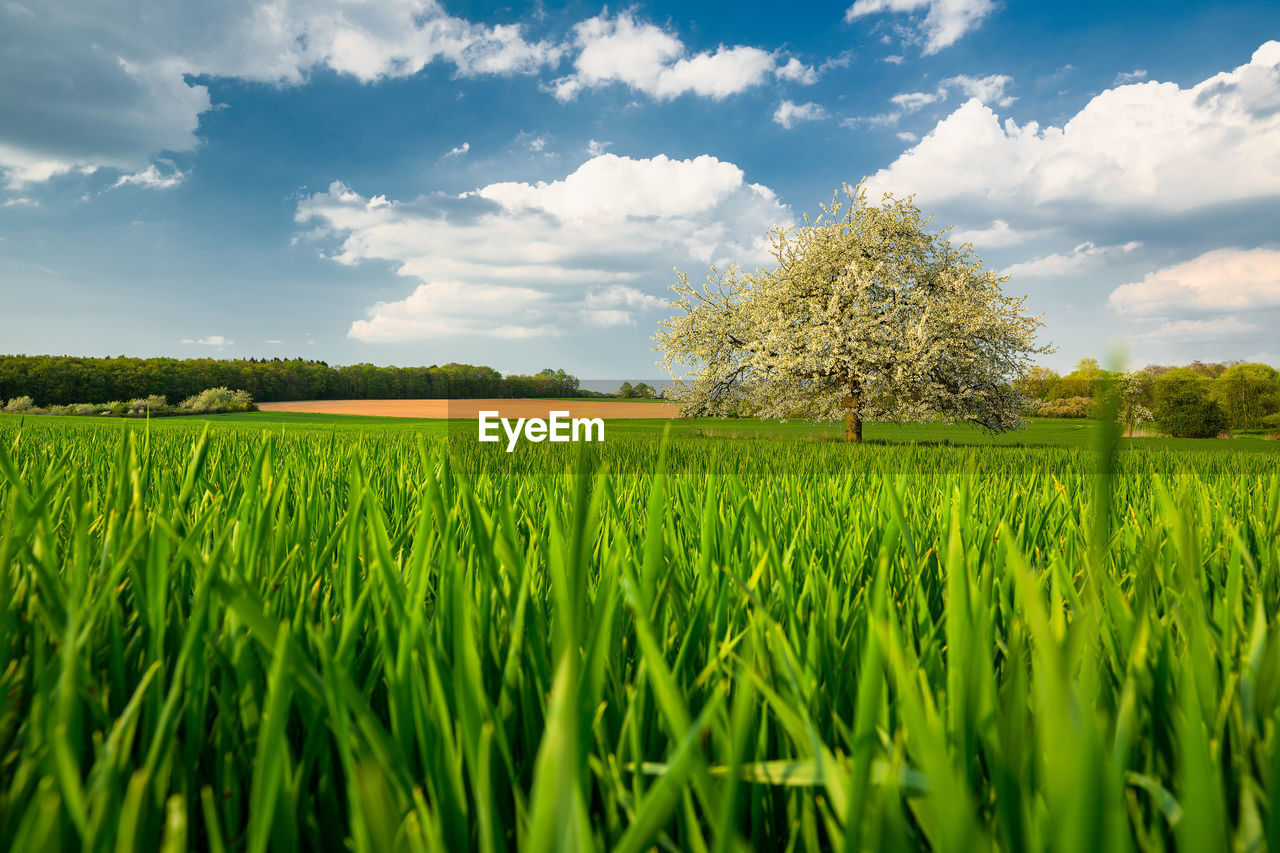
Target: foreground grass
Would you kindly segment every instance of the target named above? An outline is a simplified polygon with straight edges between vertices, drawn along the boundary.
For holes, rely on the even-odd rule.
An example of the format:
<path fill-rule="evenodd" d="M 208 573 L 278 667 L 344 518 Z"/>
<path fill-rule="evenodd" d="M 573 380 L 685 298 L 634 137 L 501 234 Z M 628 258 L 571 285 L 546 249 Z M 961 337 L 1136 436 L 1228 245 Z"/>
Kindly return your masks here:
<path fill-rule="evenodd" d="M 1280 849 L 1280 477 L 1271 454 L 1124 446 L 1114 476 L 1100 477 L 1089 448 L 899 446 L 675 435 L 663 451 L 652 432 L 619 433 L 589 458 L 558 456 L 548 446 L 511 456 L 409 427 L 254 428 L 254 423 L 133 425 L 0 419 L 0 847 L 15 849 L 516 849 L 1020 849 Z"/>

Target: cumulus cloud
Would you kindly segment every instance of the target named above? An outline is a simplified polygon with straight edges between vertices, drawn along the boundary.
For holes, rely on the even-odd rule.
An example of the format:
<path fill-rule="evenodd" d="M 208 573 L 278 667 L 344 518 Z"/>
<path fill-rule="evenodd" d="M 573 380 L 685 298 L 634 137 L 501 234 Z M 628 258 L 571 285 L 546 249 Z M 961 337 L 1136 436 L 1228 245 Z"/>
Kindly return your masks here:
<path fill-rule="evenodd" d="M 468 142 L 464 141 L 462 144 L 451 149 L 443 156 L 447 158 L 460 156 L 467 153 L 470 147 Z"/>
<path fill-rule="evenodd" d="M 1149 315 L 1183 312 L 1221 311 L 1280 308 L 1280 251 L 1259 248 L 1249 250 L 1225 248 L 1207 252 L 1194 259 L 1147 274 L 1143 280 L 1118 287 L 1110 295 L 1110 306 L 1123 313 Z"/>
<path fill-rule="evenodd" d="M 977 27 L 994 8 L 993 0 L 858 0 L 846 10 L 845 20 L 850 23 L 859 18 L 880 13 L 912 13 L 915 40 L 923 42 L 923 51 L 925 55 L 933 54 L 953 44 L 967 32 Z M 922 20 L 918 16 L 919 10 L 927 10 Z"/>
<path fill-rule="evenodd" d="M 777 66 L 774 70 L 775 76 L 779 79 L 799 83 L 803 85 L 811 85 L 817 82 L 819 74 L 812 66 L 806 65 L 792 56 L 786 64 Z M 825 62 L 823 67 L 838 67 L 833 63 L 839 60 Z"/>
<path fill-rule="evenodd" d="M 1091 242 L 1080 243 L 1068 254 L 1055 253 L 1025 262 L 1015 264 L 1005 269 L 1004 274 L 1012 276 L 1038 276 L 1043 277 L 1067 275 L 1081 272 L 1093 267 L 1106 260 L 1129 253 L 1141 247 L 1141 243 L 1134 241 L 1115 246 L 1099 246 Z"/>
<path fill-rule="evenodd" d="M 1136 341 L 1167 343 L 1179 343 L 1227 340 L 1260 332 L 1260 327 L 1255 324 L 1245 322 L 1234 316 L 1203 320 L 1192 319 L 1163 322 L 1158 328 L 1133 336 Z"/>
<path fill-rule="evenodd" d="M 366 82 L 415 74 L 434 61 L 447 62 L 458 76 L 529 73 L 559 61 L 560 47 L 547 42 L 528 42 L 517 25 L 481 26 L 447 14 L 436 0 L 390 0 L 378 3 L 351 3 L 344 0 L 231 0 L 214 4 L 143 2 L 64 3 L 47 14 L 30 15 L 17 3 L 0 4 L 0 79 L 6 81 L 0 103 L 0 169 L 8 186 L 21 187 L 76 170 L 111 168 L 133 173 L 145 170 L 157 152 L 193 150 L 199 116 L 212 107 L 206 87 L 189 79 L 202 76 L 225 77 L 284 85 L 301 85 L 313 69 L 327 68 Z"/>
<path fill-rule="evenodd" d="M 1142 81 L 1147 78 L 1148 72 L 1144 69 L 1136 69 L 1131 72 L 1122 72 L 1117 74 L 1114 81 L 1114 85 L 1120 85 Z"/>
<path fill-rule="evenodd" d="M 582 90 L 620 84 L 660 100 L 667 100 L 687 93 L 720 99 L 762 84 L 771 76 L 806 83 L 812 71 L 793 58 L 783 65 L 770 52 L 750 46 L 719 46 L 716 50 L 690 54 L 678 37 L 652 24 L 637 21 L 631 13 L 624 11 L 611 19 L 605 13 L 581 22 L 574 27 L 572 41 L 578 53 L 573 57 L 573 72 L 552 82 L 551 88 L 558 100 L 573 100 Z"/>
<path fill-rule="evenodd" d="M 613 143 L 609 141 L 598 141 L 594 139 L 590 139 L 586 148 L 587 153 L 591 157 L 596 157 L 604 153 Z"/>
<path fill-rule="evenodd" d="M 671 264 L 699 267 L 727 257 L 748 267 L 768 262 L 768 230 L 775 224 L 790 224 L 793 216 L 769 188 L 747 182 L 738 166 L 706 155 L 683 161 L 660 156 L 640 160 L 603 153 L 556 182 L 498 182 L 458 196 L 433 195 L 406 202 L 363 196 L 339 182 L 298 202 L 297 223 L 313 226 L 312 236 L 334 244 L 330 259 L 349 266 L 373 259 L 391 262 L 397 272 L 418 282 L 407 299 L 375 304 L 349 330 L 350 337 L 368 341 L 410 340 L 449 334 L 512 336 L 550 334 L 565 322 L 626 323 L 663 303 L 653 294 L 672 280 Z"/>
<path fill-rule="evenodd" d="M 787 129 L 791 129 L 795 123 L 800 122 L 820 120 L 827 117 L 827 112 L 821 105 L 811 102 L 800 104 L 796 104 L 789 100 L 784 100 L 777 108 L 773 115 L 773 121 Z"/>
<path fill-rule="evenodd" d="M 914 192 L 925 205 L 954 200 L 1016 210 L 1075 202 L 1114 208 L 1141 208 L 1180 211 L 1222 202 L 1280 195 L 1280 42 L 1270 41 L 1259 47 L 1248 63 L 1183 90 L 1175 83 L 1146 82 L 1123 85 L 1101 92 L 1061 127 L 1003 121 L 975 96 L 941 121 L 920 142 L 868 181 L 873 196 L 885 190 L 901 195 Z"/>

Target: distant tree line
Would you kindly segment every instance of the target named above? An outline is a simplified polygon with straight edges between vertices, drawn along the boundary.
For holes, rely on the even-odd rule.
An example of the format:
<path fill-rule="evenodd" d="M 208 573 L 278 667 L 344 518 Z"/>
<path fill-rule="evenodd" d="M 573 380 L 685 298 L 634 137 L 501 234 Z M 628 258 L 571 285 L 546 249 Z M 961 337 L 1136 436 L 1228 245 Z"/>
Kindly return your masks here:
<path fill-rule="evenodd" d="M 1120 399 L 1120 418 L 1130 433 L 1140 428 L 1143 422 L 1153 421 L 1165 432 L 1175 436 L 1208 437 L 1230 429 L 1280 429 L 1280 371 L 1266 364 L 1239 362 L 1206 363 L 1199 360 L 1180 367 L 1154 365 L 1120 374 L 1103 371 L 1096 359 L 1084 358 L 1065 376 L 1045 367 L 1030 368 L 1019 382 L 1020 390 L 1032 400 L 1033 413 L 1043 417 L 1097 417 L 1100 413 L 1102 392 L 1108 382 L 1116 382 Z"/>
<path fill-rule="evenodd" d="M 295 400 L 607 396 L 579 389 L 579 380 L 561 370 L 547 369 L 533 375 L 504 375 L 491 367 L 454 363 L 424 367 L 378 366 L 366 363 L 338 366 L 307 359 L 198 359 L 0 355 L 0 401 L 27 396 L 40 406 L 164 396 L 169 400 L 184 400 L 210 388 L 227 388 L 245 391 L 256 402 Z"/>

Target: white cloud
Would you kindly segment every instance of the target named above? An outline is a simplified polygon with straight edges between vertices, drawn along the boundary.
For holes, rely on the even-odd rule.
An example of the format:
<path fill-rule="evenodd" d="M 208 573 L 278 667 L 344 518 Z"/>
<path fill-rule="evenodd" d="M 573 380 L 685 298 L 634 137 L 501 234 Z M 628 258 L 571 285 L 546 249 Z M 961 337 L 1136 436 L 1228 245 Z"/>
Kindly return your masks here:
<path fill-rule="evenodd" d="M 614 143 L 607 141 L 598 141 L 594 139 L 590 139 L 586 148 L 587 153 L 591 157 L 596 157 L 604 153 Z"/>
<path fill-rule="evenodd" d="M 7 207 L 31 207 L 38 206 L 39 202 L 28 197 L 12 197 L 5 200 L 2 206 Z"/>
<path fill-rule="evenodd" d="M 1064 254 L 1057 253 L 1025 262 L 1014 264 L 1003 271 L 1004 275 L 1050 277 L 1078 273 L 1095 266 L 1105 260 L 1129 253 L 1141 247 L 1141 243 L 1134 241 L 1115 246 L 1099 246 L 1091 242 L 1085 242 L 1077 245 L 1070 253 Z"/>
<path fill-rule="evenodd" d="M 895 65 L 901 65 L 904 61 L 904 56 L 900 55 L 887 55 L 880 60 L 883 62 Z"/>
<path fill-rule="evenodd" d="M 973 229 L 954 229 L 947 234 L 947 238 L 954 244 L 972 243 L 976 248 L 989 249 L 1005 248 L 1020 244 L 1037 236 L 1041 233 L 1014 229 L 1006 220 L 996 219 L 987 228 Z"/>
<path fill-rule="evenodd" d="M 1148 342 L 1175 343 L 1226 340 L 1260 331 L 1260 327 L 1254 324 L 1245 322 L 1234 316 L 1204 320 L 1193 319 L 1163 322 L 1157 329 L 1134 335 L 1134 340 Z"/>
<path fill-rule="evenodd" d="M 986 104 L 995 104 L 1002 107 L 1009 107 L 1017 99 L 1006 94 L 1005 89 L 1013 83 L 1013 78 L 1008 75 L 994 74 L 978 78 L 965 75 L 958 75 L 944 80 L 940 85 L 940 91 L 948 92 L 952 89 L 959 89 L 969 98 L 975 98 Z"/>
<path fill-rule="evenodd" d="M 1244 357 L 1242 360 L 1251 363 L 1259 363 L 1268 364 L 1274 367 L 1280 365 L 1280 354 L 1276 354 L 1268 352 L 1262 351 Z"/>
<path fill-rule="evenodd" d="M 915 143 L 919 138 L 916 134 L 909 131 L 901 131 L 896 134 L 898 139 L 908 143 Z"/>
<path fill-rule="evenodd" d="M 970 205 L 983 202 L 1025 210 L 1037 206 L 1076 202 L 1115 208 L 1139 207 L 1181 211 L 1225 201 L 1280 195 L 1280 41 L 1262 44 L 1247 65 L 1216 75 L 1186 90 L 1172 83 L 1147 82 L 1114 87 L 1098 95 L 1061 127 L 1003 122 L 975 97 L 941 121 L 916 145 L 868 181 L 872 196 L 887 190 L 899 195 L 915 193 L 925 205 L 955 199 Z"/>
<path fill-rule="evenodd" d="M 581 320 L 588 325 L 596 327 L 609 327 L 629 325 L 634 325 L 634 319 L 629 311 L 618 309 L 584 309 L 581 313 Z"/>
<path fill-rule="evenodd" d="M 133 173 L 145 170 L 157 152 L 194 150 L 199 117 L 212 106 L 206 86 L 190 82 L 190 77 L 213 76 L 290 86 L 304 83 L 313 69 L 326 68 L 367 82 L 415 74 L 434 61 L 448 62 L 458 76 L 529 73 L 559 61 L 560 48 L 548 42 L 528 42 L 517 25 L 481 26 L 447 14 L 435 0 L 387 0 L 377 3 L 354 3 L 343 0 L 227 0 L 212 5 L 144 0 L 134 4 L 102 3 L 61 4 L 46 14 L 26 15 L 15 2 L 0 6 L 0 79 L 4 79 L 5 97 L 0 100 L 0 171 L 12 188 L 35 183 L 78 169 L 110 168 Z"/>
<path fill-rule="evenodd" d="M 167 173 L 163 173 L 153 164 L 142 170 L 137 172 L 125 174 L 119 177 L 112 187 L 135 186 L 147 189 L 155 189 L 159 190 L 168 189 L 178 186 L 186 178 L 186 173 L 178 169 L 169 161 L 164 161 L 170 169 Z"/>
<path fill-rule="evenodd" d="M 775 76 L 779 79 L 799 83 L 803 85 L 811 85 L 817 82 L 819 74 L 813 67 L 805 65 L 793 56 L 785 65 L 778 65 L 774 70 Z M 824 63 L 824 67 L 837 67 L 828 63 Z"/>
<path fill-rule="evenodd" d="M 789 100 L 783 100 L 773 114 L 773 121 L 787 129 L 791 129 L 796 122 L 821 120 L 827 117 L 827 111 L 820 105 L 812 102 L 801 104 L 796 104 Z"/>
<path fill-rule="evenodd" d="M 819 77 L 834 69 L 839 69 L 846 68 L 853 64 L 856 58 L 856 54 L 851 50 L 845 50 L 840 53 L 823 61 L 816 70 L 816 73 Z"/>
<path fill-rule="evenodd" d="M 594 289 L 588 292 L 585 303 L 588 308 L 603 308 L 623 306 L 645 310 L 664 307 L 670 304 L 670 300 L 649 294 L 628 286 L 615 284 L 606 287 Z"/>
<path fill-rule="evenodd" d="M 917 111 L 927 105 L 945 98 L 945 93 L 941 92 L 930 93 L 924 92 L 911 92 L 909 93 L 902 93 L 892 96 L 889 100 L 903 112 L 908 113 Z"/>
<path fill-rule="evenodd" d="M 583 321 L 592 326 L 603 327 L 635 324 L 635 313 L 662 308 L 670 304 L 669 300 L 655 296 L 625 285 L 611 285 L 606 287 L 595 289 L 588 292 L 580 315 Z"/>
<path fill-rule="evenodd" d="M 267 344 L 274 345 L 278 345 L 283 344 L 283 340 L 279 339 L 266 339 L 265 342 Z"/>
<path fill-rule="evenodd" d="M 1194 259 L 1147 274 L 1142 281 L 1123 285 L 1115 289 L 1110 296 L 1110 306 L 1123 313 L 1149 315 L 1180 311 L 1216 311 L 1280 308 L 1280 251 L 1265 249 L 1249 250 L 1226 248 L 1207 252 Z"/>
<path fill-rule="evenodd" d="M 562 101 L 571 100 L 584 90 L 619 83 L 660 100 L 666 100 L 688 93 L 719 100 L 763 83 L 772 75 L 805 74 L 799 67 L 793 72 L 791 61 L 780 66 L 772 54 L 759 48 L 745 46 L 719 47 L 715 50 L 688 55 L 684 44 L 678 37 L 651 24 L 639 22 L 627 11 L 611 19 L 605 14 L 582 21 L 573 28 L 573 43 L 578 52 L 573 61 L 573 72 L 550 84 L 555 96 Z"/>
<path fill-rule="evenodd" d="M 464 141 L 462 144 L 451 149 L 442 156 L 447 157 L 454 157 L 466 154 L 470 150 L 469 142 Z"/>
<path fill-rule="evenodd" d="M 334 262 L 350 265 L 374 259 L 392 262 L 397 272 L 418 282 L 408 299 L 372 305 L 366 318 L 353 323 L 348 335 L 361 340 L 406 340 L 446 334 L 506 335 L 548 334 L 562 323 L 588 319 L 584 312 L 626 311 L 629 318 L 660 303 L 650 292 L 672 282 L 671 265 L 678 263 L 695 269 L 725 257 L 751 267 L 769 260 L 767 232 L 774 224 L 790 224 L 793 216 L 768 188 L 746 182 L 739 167 L 706 155 L 688 160 L 634 159 L 602 153 L 562 179 L 546 183 L 502 182 L 456 196 L 434 195 L 407 202 L 362 196 L 340 183 L 299 201 L 296 218 L 300 224 L 318 224 L 313 233 L 335 242 Z M 621 320 L 619 314 L 603 314 L 590 321 Z"/>
<path fill-rule="evenodd" d="M 421 284 L 404 300 L 377 303 L 366 310 L 368 319 L 352 322 L 348 337 L 367 342 L 392 342 L 464 335 L 484 335 L 502 338 L 523 338 L 555 334 L 554 326 L 538 322 L 546 316 L 542 306 L 548 295 L 532 288 L 502 285 L 467 284 L 460 282 L 440 281 Z"/>
<path fill-rule="evenodd" d="M 1120 85 L 1143 81 L 1147 78 L 1148 72 L 1144 69 L 1136 69 L 1131 72 L 1121 72 L 1116 75 L 1113 85 Z"/>
<path fill-rule="evenodd" d="M 995 74 L 980 78 L 960 75 L 943 80 L 933 92 L 916 91 L 896 94 L 888 99 L 897 109 L 891 112 L 865 117 L 847 118 L 841 122 L 845 126 L 856 127 L 862 124 L 873 126 L 886 126 L 896 124 L 903 116 L 916 112 L 931 104 L 946 101 L 953 90 L 958 89 L 971 99 L 1007 106 L 1015 102 L 1016 98 L 1005 94 L 1005 88 L 1013 83 L 1013 77 Z"/>
<path fill-rule="evenodd" d="M 221 335 L 210 335 L 203 338 L 197 339 L 193 339 L 189 338 L 180 340 L 184 344 L 195 344 L 204 346 L 219 347 L 233 346 L 235 342 Z"/>
<path fill-rule="evenodd" d="M 927 7 L 927 12 L 922 20 L 912 19 L 917 31 L 915 38 L 924 42 L 924 55 L 936 53 L 954 43 L 968 31 L 977 27 L 994 8 L 993 0 L 858 0 L 846 10 L 845 19 L 849 23 L 863 16 L 887 12 L 892 13 L 914 12 Z"/>

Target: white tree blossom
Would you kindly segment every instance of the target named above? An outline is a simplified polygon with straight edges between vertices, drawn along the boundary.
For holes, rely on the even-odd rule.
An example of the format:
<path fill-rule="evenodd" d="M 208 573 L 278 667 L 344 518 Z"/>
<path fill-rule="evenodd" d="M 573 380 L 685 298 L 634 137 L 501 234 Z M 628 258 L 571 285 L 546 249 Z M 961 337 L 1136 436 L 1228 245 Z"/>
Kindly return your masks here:
<path fill-rule="evenodd" d="M 984 268 L 968 243 L 954 249 L 944 234 L 934 235 L 913 202 L 885 195 L 881 206 L 868 205 L 863 189 L 845 186 L 818 218 L 797 229 L 777 228 L 771 234 L 776 268 L 749 273 L 732 266 L 722 272 L 713 269 L 700 288 L 677 270 L 675 316 L 663 322 L 655 340 L 674 383 L 668 395 L 680 402 L 684 416 L 736 414 L 846 421 L 846 438 L 860 442 L 864 420 L 971 422 L 997 432 L 1022 426 L 1025 401 L 1012 383 L 1028 366 L 1031 355 L 1052 351 L 1034 342 L 1040 319 L 1024 314 L 1023 299 L 1006 296 L 1000 288 L 1008 279 Z"/>

